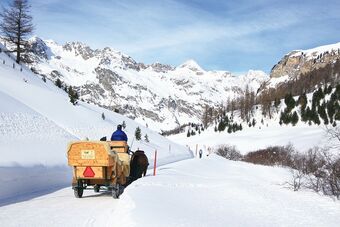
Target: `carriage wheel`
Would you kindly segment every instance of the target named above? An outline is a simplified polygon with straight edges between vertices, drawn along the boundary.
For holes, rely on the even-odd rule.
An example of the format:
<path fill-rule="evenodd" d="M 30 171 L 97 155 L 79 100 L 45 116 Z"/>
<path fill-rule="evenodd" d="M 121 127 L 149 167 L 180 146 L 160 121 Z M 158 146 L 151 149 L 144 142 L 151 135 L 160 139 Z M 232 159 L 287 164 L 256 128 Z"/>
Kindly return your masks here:
<path fill-rule="evenodd" d="M 100 186 L 99 185 L 95 185 L 94 188 L 94 192 L 98 193 L 100 190 Z"/>
<path fill-rule="evenodd" d="M 76 187 L 74 187 L 74 194 L 76 198 L 82 198 L 83 194 L 83 184 L 81 180 L 78 180 L 78 183 Z"/>

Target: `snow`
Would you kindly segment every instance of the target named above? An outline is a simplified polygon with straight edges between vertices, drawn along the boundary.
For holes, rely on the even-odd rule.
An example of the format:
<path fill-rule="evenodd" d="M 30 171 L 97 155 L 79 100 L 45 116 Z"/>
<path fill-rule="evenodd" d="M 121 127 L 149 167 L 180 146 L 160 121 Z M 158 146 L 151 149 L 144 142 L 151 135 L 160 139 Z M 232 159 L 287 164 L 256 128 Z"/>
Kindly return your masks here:
<path fill-rule="evenodd" d="M 194 121 L 196 122 L 200 121 L 199 114 L 194 114 L 201 111 L 203 106 L 206 104 L 217 106 L 221 104 L 228 97 L 232 98 L 238 96 L 240 91 L 244 90 L 248 84 L 250 90 L 257 91 L 261 83 L 269 79 L 268 75 L 261 71 L 251 71 L 241 76 L 235 76 L 226 71 L 206 71 L 199 66 L 197 62 L 191 59 L 185 62 L 172 70 L 166 70 L 158 72 L 151 67 L 147 65 L 145 69 L 136 70 L 127 66 L 127 59 L 134 60 L 128 56 L 118 51 L 108 48 L 101 50 L 94 50 L 93 55 L 89 55 L 89 58 L 85 60 L 78 52 L 79 49 L 84 51 L 88 48 L 85 44 L 77 43 L 67 43 L 71 49 L 66 49 L 62 46 L 51 40 L 39 40 L 39 43 L 43 42 L 51 52 L 48 59 L 40 59 L 40 62 L 34 64 L 34 67 L 49 78 L 56 79 L 50 76 L 52 71 L 55 70 L 61 73 L 60 79 L 67 84 L 74 86 L 98 85 L 100 79 L 95 71 L 96 68 L 107 69 L 118 74 L 120 78 L 105 87 L 100 84 L 100 88 L 106 90 L 103 95 L 91 96 L 86 95 L 81 98 L 87 99 L 105 106 L 117 106 L 122 108 L 126 105 L 132 105 L 151 112 L 159 117 L 157 120 L 141 111 L 134 114 L 138 122 L 144 125 L 148 124 L 151 129 L 159 132 L 176 128 L 178 123 L 183 124 Z M 178 108 L 169 108 L 168 100 L 174 100 Z M 187 108 L 191 109 L 191 112 L 181 110 Z M 134 115 L 133 110 L 129 114 Z M 113 91 L 109 91 L 111 87 Z"/>
<path fill-rule="evenodd" d="M 340 42 L 333 44 L 325 45 L 310 49 L 304 50 L 297 50 L 292 52 L 295 54 L 291 55 L 296 57 L 301 55 L 304 54 L 309 58 L 316 58 L 319 54 L 329 51 L 327 52 L 338 51 L 340 48 Z"/>
<path fill-rule="evenodd" d="M 5 226 L 130 226 L 254 226 L 338 226 L 340 219 L 338 213 L 340 209 L 340 203 L 335 201 L 328 197 L 306 190 L 295 192 L 287 187 L 285 183 L 290 180 L 290 175 L 287 169 L 276 167 L 269 167 L 231 161 L 212 155 L 201 159 L 192 159 L 166 165 L 158 168 L 157 176 L 148 176 L 136 181 L 127 188 L 119 200 L 115 200 L 107 193 L 94 194 L 90 191 L 85 191 L 85 197 L 78 199 L 74 198 L 71 188 L 66 188 L 47 195 L 23 202 L 0 207 L 0 222 Z"/>
<path fill-rule="evenodd" d="M 286 169 L 260 166 L 244 163 L 228 161 L 222 158 L 213 155 L 208 158 L 188 160 L 165 166 L 160 168 L 158 177 L 148 177 L 136 182 L 127 190 L 119 201 L 120 209 L 115 211 L 112 219 L 115 226 L 337 226 L 340 220 L 338 213 L 340 205 L 332 200 L 307 191 L 296 193 L 284 187 L 284 183 L 290 179 L 289 173 Z"/>
<path fill-rule="evenodd" d="M 185 147 L 168 140 L 157 133 L 121 115 L 99 107 L 82 102 L 75 106 L 70 103 L 67 94 L 62 90 L 53 85 L 49 80 L 45 84 L 40 77 L 32 73 L 25 67 L 20 71 L 20 65 L 12 69 L 13 60 L 3 53 L 0 53 L 0 60 L 5 60 L 5 64 L 0 64 L 0 99 L 1 103 L 0 110 L 0 156 L 0 176 L 4 176 L 10 170 L 15 170 L 15 167 L 26 169 L 28 178 L 21 177 L 19 172 L 13 171 L 13 178 L 0 177 L 0 185 L 7 184 L 7 188 L 1 187 L 0 192 L 0 205 L 18 197 L 26 198 L 25 196 L 37 190 L 44 191 L 51 188 L 66 187 L 65 182 L 71 182 L 71 172 L 67 166 L 66 150 L 69 142 L 82 139 L 98 140 L 105 135 L 109 138 L 118 125 L 125 121 L 127 126 L 125 130 L 129 138 L 128 142 L 132 150 L 141 149 L 145 151 L 151 163 L 153 163 L 154 151 L 158 150 L 158 163 L 161 165 L 192 157 L 192 153 Z M 142 139 L 146 133 L 151 143 L 133 140 L 136 127 L 141 127 Z M 46 184 L 46 180 L 55 174 L 55 167 L 59 167 L 63 170 L 59 172 L 63 178 L 55 180 L 53 184 Z M 35 187 L 26 187 L 29 178 Z M 26 188 L 20 191 L 13 188 Z M 33 180 L 30 178 L 39 178 L 43 180 Z M 105 120 L 102 119 L 102 112 L 105 116 Z M 40 167 L 44 171 L 37 171 Z"/>
<path fill-rule="evenodd" d="M 188 60 L 183 63 L 177 67 L 177 69 L 184 68 L 186 68 L 193 71 L 198 72 L 203 72 L 201 73 L 205 72 L 199 65 L 195 60 L 191 59 L 189 60 Z"/>
<path fill-rule="evenodd" d="M 267 84 L 268 88 L 275 88 L 279 85 L 289 81 L 290 79 L 289 75 L 283 75 L 285 76 L 281 76 L 276 78 L 274 77 L 269 80 Z"/>
<path fill-rule="evenodd" d="M 277 116 L 262 125 L 260 111 L 256 112 L 257 127 L 247 128 L 229 135 L 227 132 L 215 133 L 212 127 L 198 135 L 187 138 L 185 133 L 166 138 L 136 122 L 123 116 L 93 105 L 81 102 L 76 106 L 72 106 L 66 93 L 49 82 L 44 83 L 39 76 L 32 74 L 25 66 L 21 73 L 18 67 L 12 68 L 13 61 L 1 52 L 0 61 L 5 60 L 6 64 L 0 64 L 0 156 L 0 220 L 1 226 L 166 226 L 340 226 L 340 202 L 306 189 L 295 192 L 286 186 L 291 179 L 290 169 L 257 165 L 226 160 L 213 154 L 206 156 L 208 147 L 226 143 L 234 145 L 244 153 L 269 146 L 291 143 L 301 152 L 316 145 L 324 146 L 329 144 L 322 126 L 310 126 L 300 123 L 296 126 L 279 126 Z M 158 151 L 158 162 L 157 175 L 153 177 L 149 168 L 147 176 L 134 182 L 126 188 L 119 200 L 114 200 L 108 192 L 85 191 L 82 199 L 75 199 L 70 185 L 72 172 L 66 163 L 66 148 L 69 141 L 87 138 L 96 140 L 104 136 L 110 136 L 115 126 L 126 121 L 126 130 L 132 150 L 139 148 L 145 150 L 152 168 L 154 150 Z M 143 134 L 148 133 L 150 143 L 132 140 L 136 126 L 141 128 Z M 194 158 L 189 148 L 183 145 L 188 145 L 193 150 L 203 148 L 205 152 L 202 159 Z M 257 73 L 251 71 L 237 83 L 247 80 L 256 83 Z M 205 77 L 199 77 L 206 83 L 216 83 L 216 89 L 220 89 L 218 79 L 214 82 Z M 183 76 L 178 74 L 176 80 L 184 79 L 191 83 L 193 75 Z M 233 76 L 218 72 L 209 72 L 219 74 L 227 80 L 234 80 Z M 208 87 L 199 84 L 192 92 L 197 92 Z M 172 89 L 161 85 L 157 89 Z M 100 117 L 105 113 L 105 121 Z"/>
<path fill-rule="evenodd" d="M 309 149 L 318 146 L 324 147 L 330 144 L 330 142 L 327 136 L 325 128 L 322 126 L 310 126 L 307 124 L 301 123 L 296 126 L 285 126 L 287 125 L 280 126 L 278 122 L 271 124 L 269 123 L 268 127 L 259 123 L 254 127 L 249 128 L 248 126 L 243 124 L 244 129 L 242 131 L 238 131 L 234 133 L 228 133 L 227 130 L 220 132 L 214 132 L 213 127 L 194 136 L 186 137 L 186 132 L 168 137 L 170 139 L 184 145 L 188 145 L 194 151 L 197 144 L 199 150 L 200 148 L 207 149 L 208 147 L 215 148 L 220 145 L 225 144 L 233 145 L 243 154 L 260 149 L 263 149 L 270 146 L 285 146 L 291 143 L 299 152 L 305 152 Z"/>

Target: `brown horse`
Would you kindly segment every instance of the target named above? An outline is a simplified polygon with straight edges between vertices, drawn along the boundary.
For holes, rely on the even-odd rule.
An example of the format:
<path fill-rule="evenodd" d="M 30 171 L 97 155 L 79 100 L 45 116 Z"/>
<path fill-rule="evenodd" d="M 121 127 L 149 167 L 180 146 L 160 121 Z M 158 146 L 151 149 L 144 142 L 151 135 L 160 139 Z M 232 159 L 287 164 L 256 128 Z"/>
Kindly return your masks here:
<path fill-rule="evenodd" d="M 130 163 L 130 178 L 131 182 L 146 175 L 147 169 L 149 164 L 148 159 L 144 152 L 145 151 L 137 150 L 132 156 Z"/>

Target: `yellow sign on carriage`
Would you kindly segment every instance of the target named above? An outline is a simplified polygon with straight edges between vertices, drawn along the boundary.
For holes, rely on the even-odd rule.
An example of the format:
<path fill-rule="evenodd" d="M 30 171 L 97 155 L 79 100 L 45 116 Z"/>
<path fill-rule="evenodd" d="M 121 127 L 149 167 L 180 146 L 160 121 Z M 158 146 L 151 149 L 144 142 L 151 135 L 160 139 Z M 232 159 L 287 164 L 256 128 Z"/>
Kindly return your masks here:
<path fill-rule="evenodd" d="M 95 151 L 93 150 L 81 150 L 81 158 L 84 159 L 95 159 Z"/>

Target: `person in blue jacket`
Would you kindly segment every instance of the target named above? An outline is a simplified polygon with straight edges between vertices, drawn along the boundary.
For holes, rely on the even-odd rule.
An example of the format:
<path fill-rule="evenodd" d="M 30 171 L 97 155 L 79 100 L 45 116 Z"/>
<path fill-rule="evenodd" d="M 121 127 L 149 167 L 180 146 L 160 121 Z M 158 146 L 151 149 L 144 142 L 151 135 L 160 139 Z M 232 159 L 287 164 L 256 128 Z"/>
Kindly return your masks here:
<path fill-rule="evenodd" d="M 127 141 L 128 139 L 126 134 L 123 130 L 122 132 L 122 125 L 118 125 L 117 128 L 118 129 L 114 132 L 113 133 L 111 137 L 111 141 Z"/>

